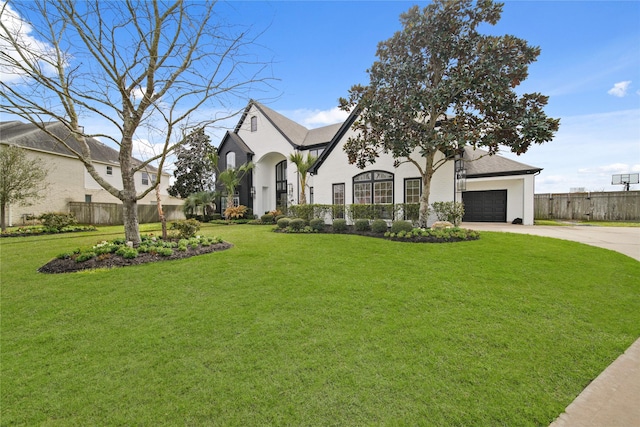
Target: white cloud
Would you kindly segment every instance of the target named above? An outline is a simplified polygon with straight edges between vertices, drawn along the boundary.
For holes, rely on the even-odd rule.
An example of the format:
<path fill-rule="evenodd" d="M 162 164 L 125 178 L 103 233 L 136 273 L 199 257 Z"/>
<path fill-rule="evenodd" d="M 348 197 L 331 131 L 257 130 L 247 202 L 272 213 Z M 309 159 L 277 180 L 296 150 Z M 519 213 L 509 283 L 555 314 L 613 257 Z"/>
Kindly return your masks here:
<path fill-rule="evenodd" d="M 623 163 L 614 163 L 614 164 L 585 168 L 578 169 L 578 173 L 585 174 L 616 174 L 627 173 L 635 168 L 640 167 L 640 165 L 630 165 Z"/>
<path fill-rule="evenodd" d="M 562 117 L 559 131 L 553 141 L 540 145 L 534 145 L 524 155 L 519 156 L 509 153 L 503 153 L 504 156 L 520 162 L 542 168 L 541 174 L 536 177 L 536 193 L 560 193 L 567 192 L 574 187 L 583 187 L 590 191 L 620 191 L 619 186 L 611 186 L 611 175 L 619 173 L 640 172 L 640 135 L 638 125 L 640 121 L 640 109 L 633 109 L 604 113 Z"/>
<path fill-rule="evenodd" d="M 16 40 L 16 44 L 28 49 L 31 57 L 29 59 L 38 65 L 43 74 L 49 75 L 55 72 L 55 68 L 49 64 L 54 61 L 55 57 L 53 51 L 53 47 L 49 44 L 38 40 L 32 36 L 33 30 L 32 26 L 21 18 L 16 11 L 7 4 L 0 4 L 0 19 L 7 29 L 10 36 Z M 21 81 L 25 76 L 18 68 L 12 65 L 12 62 L 20 62 L 22 61 L 16 50 L 9 41 L 6 40 L 7 34 L 3 34 L 0 38 L 0 50 L 10 58 L 0 57 L 0 81 L 7 83 L 13 83 Z"/>
<path fill-rule="evenodd" d="M 323 111 L 315 110 L 311 116 L 304 120 L 303 124 L 309 127 L 318 126 L 316 127 L 333 124 L 345 121 L 348 117 L 349 113 L 339 109 L 338 107 L 331 108 L 333 109 Z"/>
<path fill-rule="evenodd" d="M 139 101 L 143 99 L 146 91 L 146 87 L 137 87 L 139 88 L 134 88 L 131 92 L 131 97 L 132 95 L 134 101 Z"/>
<path fill-rule="evenodd" d="M 315 110 L 307 109 L 301 109 L 290 111 L 281 111 L 281 114 L 286 116 L 308 128 L 315 128 L 338 123 L 345 121 L 349 114 L 350 113 L 345 112 L 336 107 L 327 110 L 313 109 Z"/>
<path fill-rule="evenodd" d="M 627 92 L 629 87 L 631 83 L 631 81 L 624 81 L 616 83 L 614 85 L 607 93 L 614 96 L 619 97 L 623 97 L 627 95 Z"/>

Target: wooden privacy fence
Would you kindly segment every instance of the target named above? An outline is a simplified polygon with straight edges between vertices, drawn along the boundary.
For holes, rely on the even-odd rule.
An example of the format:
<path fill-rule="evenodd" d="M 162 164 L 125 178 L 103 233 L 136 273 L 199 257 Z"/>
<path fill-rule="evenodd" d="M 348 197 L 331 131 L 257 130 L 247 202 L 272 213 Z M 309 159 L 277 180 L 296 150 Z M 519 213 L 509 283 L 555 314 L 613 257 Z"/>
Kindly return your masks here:
<path fill-rule="evenodd" d="M 535 219 L 588 220 L 595 221 L 640 221 L 640 191 L 620 191 L 618 192 L 595 192 L 539 194 L 535 194 L 534 211 Z"/>
<path fill-rule="evenodd" d="M 123 208 L 121 204 L 109 203 L 95 203 L 69 202 L 69 208 L 70 212 L 74 213 L 77 219 L 79 224 L 108 225 L 119 225 L 124 223 L 123 218 Z M 157 210 L 157 206 L 155 205 L 138 205 L 138 213 L 139 223 L 144 223 L 159 222 L 159 216 Z M 167 221 L 172 221 L 186 219 L 181 205 L 167 205 L 162 208 Z"/>

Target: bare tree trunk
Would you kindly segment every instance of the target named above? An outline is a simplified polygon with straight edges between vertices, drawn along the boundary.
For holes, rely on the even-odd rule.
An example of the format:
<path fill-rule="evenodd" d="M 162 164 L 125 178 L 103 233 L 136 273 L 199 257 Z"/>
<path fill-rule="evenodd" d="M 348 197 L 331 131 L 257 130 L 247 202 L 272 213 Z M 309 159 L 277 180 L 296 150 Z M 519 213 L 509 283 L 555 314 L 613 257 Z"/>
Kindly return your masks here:
<path fill-rule="evenodd" d="M 162 203 L 160 193 L 160 187 L 158 184 L 155 191 L 156 195 L 157 207 L 159 218 L 161 223 L 162 231 L 162 239 L 165 240 L 167 239 L 167 232 L 166 219 L 164 215 Z"/>
<path fill-rule="evenodd" d="M 5 203 L 1 203 L 3 204 L 0 204 L 0 225 L 1 231 L 5 231 L 6 229 L 6 208 Z"/>
<path fill-rule="evenodd" d="M 429 202 L 431 183 L 432 178 L 435 171 L 433 167 L 435 154 L 433 153 L 425 154 L 426 166 L 422 175 L 422 194 L 420 199 L 419 220 L 419 226 L 425 228 L 428 226 L 429 209 Z"/>
<path fill-rule="evenodd" d="M 141 241 L 139 232 L 139 228 L 137 206 L 137 202 L 135 198 L 128 198 L 123 201 L 123 215 L 125 238 L 127 242 L 132 242 L 133 246 L 136 247 L 140 245 Z"/>

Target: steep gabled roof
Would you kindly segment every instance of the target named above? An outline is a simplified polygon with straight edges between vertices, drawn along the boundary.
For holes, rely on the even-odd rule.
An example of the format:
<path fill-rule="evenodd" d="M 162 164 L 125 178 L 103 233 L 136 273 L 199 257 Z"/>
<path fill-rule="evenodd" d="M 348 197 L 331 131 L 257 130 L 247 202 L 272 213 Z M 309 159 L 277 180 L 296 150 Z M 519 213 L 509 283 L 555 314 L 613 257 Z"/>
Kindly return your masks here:
<path fill-rule="evenodd" d="M 335 133 L 322 153 L 316 161 L 312 167 L 309 172 L 315 174 L 316 174 L 319 168 L 324 162 L 334 149 L 342 138 L 346 133 L 352 125 L 356 119 L 359 113 L 359 108 L 354 108 L 347 119 L 343 123 L 338 125 L 338 129 Z"/>
<path fill-rule="evenodd" d="M 310 130 L 268 107 L 254 100 L 251 100 L 245 110 L 234 131 L 237 135 L 242 124 L 245 120 L 252 106 L 255 106 L 292 146 L 296 149 L 303 149 L 329 143 L 341 125 L 340 123 Z"/>
<path fill-rule="evenodd" d="M 319 145 L 323 145 L 329 143 L 341 127 L 343 123 L 339 123 L 309 130 L 308 134 L 303 142 L 303 146 L 308 147 Z"/>
<path fill-rule="evenodd" d="M 302 146 L 305 138 L 308 132 L 307 128 L 299 124 L 277 112 L 259 103 L 254 101 L 255 105 L 292 145 L 297 148 Z"/>
<path fill-rule="evenodd" d="M 227 131 L 218 149 L 219 152 L 222 151 L 223 147 L 227 141 L 234 143 L 242 151 L 247 154 L 255 154 L 246 144 L 242 139 L 237 133 Z"/>
<path fill-rule="evenodd" d="M 76 156 L 63 145 L 54 138 L 30 123 L 25 123 L 18 121 L 8 121 L 4 122 L 0 122 L 0 141 L 6 144 L 19 146 L 24 148 L 48 153 L 76 158 Z M 109 164 L 119 165 L 119 152 L 108 146 L 93 138 L 87 138 L 87 143 L 91 151 L 91 157 L 93 161 Z M 47 130 L 66 142 L 76 151 L 81 152 L 80 146 L 76 140 L 72 136 L 68 129 L 60 122 L 49 122 L 44 124 Z M 149 164 L 148 169 L 152 171 L 158 170 Z M 143 163 L 140 160 L 134 159 L 137 164 Z"/>
<path fill-rule="evenodd" d="M 541 171 L 542 169 L 522 163 L 497 155 L 488 155 L 488 151 L 467 146 L 464 150 L 465 167 L 467 171 L 467 178 L 475 178 L 499 176 L 533 174 Z"/>

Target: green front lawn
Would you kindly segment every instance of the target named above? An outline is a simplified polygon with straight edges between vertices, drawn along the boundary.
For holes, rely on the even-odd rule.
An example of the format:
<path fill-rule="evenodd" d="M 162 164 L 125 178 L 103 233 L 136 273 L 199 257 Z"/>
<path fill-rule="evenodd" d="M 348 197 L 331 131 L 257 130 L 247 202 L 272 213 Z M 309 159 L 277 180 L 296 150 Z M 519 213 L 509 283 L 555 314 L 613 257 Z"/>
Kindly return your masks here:
<path fill-rule="evenodd" d="M 1 425 L 351 425 L 548 425 L 605 368 L 640 335 L 640 262 L 614 252 L 566 241 L 525 235 L 484 232 L 480 240 L 451 244 L 413 244 L 346 235 L 272 233 L 269 226 L 203 226 L 203 235 L 219 235 L 236 246 L 230 250 L 187 259 L 117 269 L 48 276 L 35 271 L 57 254 L 114 237 L 122 228 L 103 228 L 93 233 L 1 239 Z"/>

